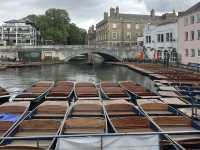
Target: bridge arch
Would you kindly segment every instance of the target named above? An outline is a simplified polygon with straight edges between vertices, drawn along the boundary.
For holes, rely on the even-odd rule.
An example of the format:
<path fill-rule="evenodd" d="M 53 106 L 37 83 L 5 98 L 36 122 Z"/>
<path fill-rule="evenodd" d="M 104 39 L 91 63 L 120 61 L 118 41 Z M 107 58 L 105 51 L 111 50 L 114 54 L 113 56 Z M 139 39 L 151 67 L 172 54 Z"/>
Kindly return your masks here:
<path fill-rule="evenodd" d="M 81 53 L 77 53 L 73 55 L 71 55 L 67 57 L 66 56 L 65 62 L 67 62 L 80 55 L 87 55 L 85 54 L 89 55 L 90 53 L 99 55 L 100 56 L 104 59 L 105 63 L 107 61 L 120 62 L 121 60 L 121 59 L 115 56 L 114 56 L 111 54 L 103 52 L 86 52 L 88 53 L 84 52 L 83 53 L 79 52 Z"/>

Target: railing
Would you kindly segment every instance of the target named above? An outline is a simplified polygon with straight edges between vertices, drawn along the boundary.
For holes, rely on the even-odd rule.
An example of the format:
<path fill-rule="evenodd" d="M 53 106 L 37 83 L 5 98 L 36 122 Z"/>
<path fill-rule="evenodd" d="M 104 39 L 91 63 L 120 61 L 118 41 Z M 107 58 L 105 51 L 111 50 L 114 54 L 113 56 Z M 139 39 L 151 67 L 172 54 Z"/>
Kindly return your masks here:
<path fill-rule="evenodd" d="M 192 134 L 200 134 L 200 131 L 178 131 L 174 132 L 174 131 L 172 132 L 143 132 L 137 133 L 139 132 L 133 133 L 118 133 L 100 134 L 93 134 L 75 135 L 63 135 L 45 136 L 37 136 L 19 137 L 0 137 L 0 140 L 35 140 L 37 142 L 36 145 L 37 146 L 39 147 L 40 143 L 40 141 L 50 139 L 57 139 L 78 138 L 86 138 L 90 137 L 90 138 L 94 137 L 103 139 L 105 137 L 111 137 L 109 138 L 116 137 L 133 136 L 137 137 L 135 136 L 155 135 L 156 136 L 164 135 L 177 134 L 175 135 Z M 174 145 L 175 148 L 181 150 L 186 150 L 183 147 L 172 139 L 168 139 L 171 144 Z M 104 145 L 103 140 L 101 140 L 101 145 Z M 156 143 L 151 143 L 154 144 Z M 144 140 L 143 142 L 145 142 Z M 102 148 L 103 150 L 103 147 Z"/>

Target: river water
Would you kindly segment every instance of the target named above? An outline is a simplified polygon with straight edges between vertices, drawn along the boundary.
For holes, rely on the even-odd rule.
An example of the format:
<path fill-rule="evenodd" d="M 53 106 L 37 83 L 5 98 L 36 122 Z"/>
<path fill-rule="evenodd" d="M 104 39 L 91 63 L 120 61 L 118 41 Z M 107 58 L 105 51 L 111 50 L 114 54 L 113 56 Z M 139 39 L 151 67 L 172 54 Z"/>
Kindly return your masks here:
<path fill-rule="evenodd" d="M 0 71 L 0 86 L 4 87 L 5 88 L 9 91 L 11 92 L 20 91 L 31 86 L 34 82 L 42 80 L 53 80 L 55 81 L 64 80 L 83 81 L 88 82 L 86 81 L 98 83 L 101 81 L 107 81 L 107 80 L 115 82 L 127 80 L 132 80 L 147 87 L 147 88 L 151 88 L 152 87 L 152 83 L 150 79 L 136 72 L 125 67 L 112 65 L 108 64 L 97 64 L 93 66 L 87 65 L 88 64 L 75 63 L 71 63 L 69 64 L 48 65 L 44 66 L 27 68 L 17 68 L 13 69 L 11 68 L 4 71 Z"/>

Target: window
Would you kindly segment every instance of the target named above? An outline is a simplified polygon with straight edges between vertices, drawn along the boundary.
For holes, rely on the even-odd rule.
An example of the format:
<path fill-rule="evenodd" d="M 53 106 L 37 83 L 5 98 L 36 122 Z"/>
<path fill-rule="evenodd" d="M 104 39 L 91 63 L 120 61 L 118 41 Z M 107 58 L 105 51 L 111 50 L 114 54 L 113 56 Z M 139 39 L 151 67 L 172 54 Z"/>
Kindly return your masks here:
<path fill-rule="evenodd" d="M 127 32 L 127 39 L 130 40 L 131 40 L 131 32 Z"/>
<path fill-rule="evenodd" d="M 161 42 L 164 42 L 164 35 L 163 34 L 159 35 L 161 36 Z"/>
<path fill-rule="evenodd" d="M 194 24 L 195 20 L 195 16 L 191 16 L 190 19 L 190 23 L 193 24 Z"/>
<path fill-rule="evenodd" d="M 159 33 L 157 36 L 157 42 L 161 42 L 161 37 Z"/>
<path fill-rule="evenodd" d="M 191 31 L 191 40 L 193 41 L 195 38 L 195 32 L 193 31 Z"/>
<path fill-rule="evenodd" d="M 114 22 L 112 25 L 113 29 L 117 28 L 117 26 Z"/>
<path fill-rule="evenodd" d="M 148 43 L 148 36 L 146 36 L 146 43 Z"/>
<path fill-rule="evenodd" d="M 197 39 L 200 40 L 200 30 L 197 31 L 198 36 Z"/>
<path fill-rule="evenodd" d="M 127 24 L 127 29 L 130 29 L 131 28 L 131 24 Z"/>
<path fill-rule="evenodd" d="M 189 55 L 189 50 L 187 48 L 185 51 L 185 56 L 188 57 Z"/>
<path fill-rule="evenodd" d="M 173 40 L 173 35 L 174 34 L 170 33 L 170 42 L 174 41 Z"/>
<path fill-rule="evenodd" d="M 188 41 L 188 32 L 185 32 L 185 41 Z"/>
<path fill-rule="evenodd" d="M 151 43 L 151 36 L 146 36 L 146 43 Z"/>
<path fill-rule="evenodd" d="M 112 39 L 115 40 L 117 39 L 117 32 L 112 32 Z"/>
<path fill-rule="evenodd" d="M 137 30 L 140 29 L 140 25 L 138 24 L 136 24 L 135 27 Z"/>
<path fill-rule="evenodd" d="M 198 50 L 198 55 L 200 58 L 200 47 Z"/>
<path fill-rule="evenodd" d="M 188 17 L 185 17 L 184 20 L 184 25 L 187 26 L 188 24 Z"/>
<path fill-rule="evenodd" d="M 151 36 L 149 36 L 149 43 L 151 43 Z"/>
<path fill-rule="evenodd" d="M 166 41 L 169 42 L 170 36 L 170 34 L 168 33 L 166 33 Z"/>
<path fill-rule="evenodd" d="M 191 49 L 191 57 L 195 57 L 195 49 Z"/>
<path fill-rule="evenodd" d="M 197 23 L 200 23 L 200 13 L 198 14 L 197 15 Z"/>

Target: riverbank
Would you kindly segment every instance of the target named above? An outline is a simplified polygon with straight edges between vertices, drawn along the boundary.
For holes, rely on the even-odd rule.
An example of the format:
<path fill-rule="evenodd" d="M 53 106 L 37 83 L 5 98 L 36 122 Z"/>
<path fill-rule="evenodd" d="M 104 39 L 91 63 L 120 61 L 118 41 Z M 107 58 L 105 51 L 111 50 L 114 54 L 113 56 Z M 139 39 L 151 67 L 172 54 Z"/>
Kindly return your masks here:
<path fill-rule="evenodd" d="M 169 70 L 170 73 L 172 71 L 183 72 L 183 77 L 186 73 L 189 76 L 193 74 L 194 75 L 200 75 L 200 73 L 198 72 L 193 71 L 183 68 L 179 68 L 172 66 L 166 67 L 161 64 L 154 64 L 138 63 L 121 62 L 108 62 L 108 64 L 123 66 L 135 71 L 139 73 L 149 77 L 153 80 L 167 80 L 170 78 L 167 75 Z"/>
<path fill-rule="evenodd" d="M 44 65 L 48 65 L 59 64 L 64 64 L 64 62 L 58 61 L 51 62 L 49 61 L 46 61 L 42 62 L 0 62 L 0 70 L 4 70 L 8 68 L 15 68 L 30 67 L 36 67 Z"/>

